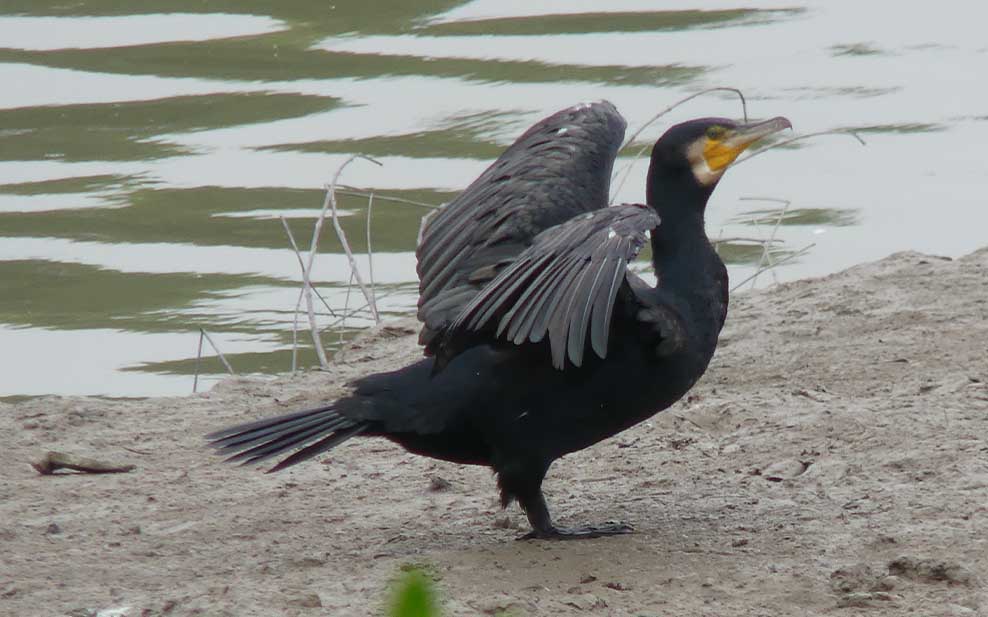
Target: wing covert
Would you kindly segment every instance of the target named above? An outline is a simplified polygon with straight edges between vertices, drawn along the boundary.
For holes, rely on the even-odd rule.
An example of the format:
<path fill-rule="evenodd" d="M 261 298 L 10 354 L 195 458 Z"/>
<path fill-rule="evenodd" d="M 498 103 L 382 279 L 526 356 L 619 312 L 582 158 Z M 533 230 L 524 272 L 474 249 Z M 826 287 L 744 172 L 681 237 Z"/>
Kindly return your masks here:
<path fill-rule="evenodd" d="M 583 213 L 606 207 L 614 159 L 623 139 L 626 123 L 611 103 L 601 101 L 572 107 L 556 113 L 531 127 L 461 194 L 423 221 L 417 250 L 419 285 L 418 317 L 423 323 L 420 339 L 428 354 L 436 352 L 437 334 L 444 330 L 481 289 L 528 247 L 539 233 Z"/>
<path fill-rule="evenodd" d="M 616 295 L 628 276 L 627 264 L 636 257 L 645 242 L 648 231 L 659 225 L 659 217 L 651 207 L 629 203 L 587 213 L 540 233 L 529 247 L 470 300 L 446 331 L 439 345 L 436 369 L 441 370 L 450 359 L 466 348 L 479 342 L 500 339 L 516 344 L 535 343 L 548 339 L 553 365 L 562 370 L 567 362 L 578 367 L 582 365 L 587 342 L 599 357 L 605 358 Z"/>

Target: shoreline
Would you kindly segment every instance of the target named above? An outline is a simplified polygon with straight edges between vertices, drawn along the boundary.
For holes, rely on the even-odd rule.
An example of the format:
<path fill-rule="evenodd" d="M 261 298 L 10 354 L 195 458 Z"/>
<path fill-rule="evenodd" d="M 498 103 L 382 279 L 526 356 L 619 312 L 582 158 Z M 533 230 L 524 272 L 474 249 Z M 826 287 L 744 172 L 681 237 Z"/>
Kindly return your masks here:
<path fill-rule="evenodd" d="M 507 609 L 518 615 L 640 614 L 817 614 L 864 607 L 873 615 L 896 615 L 910 609 L 927 614 L 972 615 L 988 607 L 988 444 L 988 247 L 956 260 L 904 252 L 825 277 L 791 282 L 734 296 L 720 346 L 706 375 L 684 400 L 640 425 L 554 464 L 545 482 L 546 496 L 561 522 L 620 518 L 636 526 L 634 535 L 568 543 L 514 542 L 525 519 L 515 505 L 501 513 L 491 472 L 413 456 L 384 440 L 355 440 L 319 459 L 278 474 L 221 464 L 204 445 L 203 434 L 230 424 L 311 405 L 340 395 L 347 381 L 366 373 L 396 368 L 420 357 L 413 318 L 380 325 L 333 357 L 333 370 L 260 380 L 230 378 L 201 395 L 144 399 L 45 397 L 0 404 L 3 478 L 0 482 L 0 614 L 39 615 L 130 607 L 119 615 L 366 615 L 379 609 L 389 580 L 405 564 L 428 564 L 450 615 L 492 614 Z M 43 477 L 28 465 L 50 450 L 138 466 L 132 473 Z"/>

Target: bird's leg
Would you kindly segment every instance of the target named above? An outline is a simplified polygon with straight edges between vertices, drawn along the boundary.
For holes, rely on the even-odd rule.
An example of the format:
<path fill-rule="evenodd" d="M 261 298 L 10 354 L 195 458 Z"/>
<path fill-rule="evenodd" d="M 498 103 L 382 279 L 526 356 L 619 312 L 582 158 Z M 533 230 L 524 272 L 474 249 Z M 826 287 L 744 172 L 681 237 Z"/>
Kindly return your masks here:
<path fill-rule="evenodd" d="M 534 539 L 551 539 L 556 540 L 593 538 L 611 535 L 623 534 L 632 532 L 633 528 L 626 524 L 611 521 L 598 525 L 592 525 L 570 528 L 558 527 L 553 524 L 540 486 L 535 486 L 516 494 L 519 504 L 524 509 L 533 530 L 517 539 L 523 540 Z"/>

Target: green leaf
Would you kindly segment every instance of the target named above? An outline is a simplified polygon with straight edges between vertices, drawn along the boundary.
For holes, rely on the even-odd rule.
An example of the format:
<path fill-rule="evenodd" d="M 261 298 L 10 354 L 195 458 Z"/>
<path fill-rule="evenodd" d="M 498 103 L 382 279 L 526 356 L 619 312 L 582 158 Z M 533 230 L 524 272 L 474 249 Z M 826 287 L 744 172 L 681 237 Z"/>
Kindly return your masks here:
<path fill-rule="evenodd" d="M 439 617 L 440 613 L 438 600 L 432 580 L 419 569 L 413 568 L 404 573 L 395 583 L 391 604 L 388 613 L 389 617 Z"/>

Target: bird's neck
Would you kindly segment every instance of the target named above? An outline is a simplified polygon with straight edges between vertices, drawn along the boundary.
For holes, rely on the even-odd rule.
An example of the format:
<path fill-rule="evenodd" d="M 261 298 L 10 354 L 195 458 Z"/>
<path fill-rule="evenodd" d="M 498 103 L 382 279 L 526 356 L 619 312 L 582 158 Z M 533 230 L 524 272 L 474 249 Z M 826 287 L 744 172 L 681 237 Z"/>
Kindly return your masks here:
<path fill-rule="evenodd" d="M 660 224 L 657 229 L 653 230 L 651 239 L 654 265 L 659 273 L 665 270 L 664 264 L 694 257 L 697 250 L 709 251 L 710 247 L 704 227 L 704 215 L 707 202 L 712 192 L 712 187 L 704 187 L 697 184 L 690 176 L 685 178 L 675 175 L 662 176 L 658 174 L 650 173 L 647 188 L 647 203 L 655 209 L 660 218 Z"/>
<path fill-rule="evenodd" d="M 666 300 L 675 299 L 684 310 L 682 316 L 686 319 L 697 336 L 694 347 L 705 366 L 716 346 L 718 334 L 726 318 L 728 298 L 728 278 L 724 264 L 708 240 L 704 226 L 704 211 L 714 187 L 703 187 L 690 178 L 686 179 L 655 177 L 651 173 L 647 189 L 647 201 L 659 214 L 661 224 L 651 233 L 652 257 L 658 284 L 656 291 L 662 294 Z"/>

